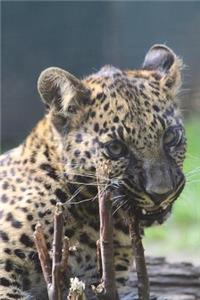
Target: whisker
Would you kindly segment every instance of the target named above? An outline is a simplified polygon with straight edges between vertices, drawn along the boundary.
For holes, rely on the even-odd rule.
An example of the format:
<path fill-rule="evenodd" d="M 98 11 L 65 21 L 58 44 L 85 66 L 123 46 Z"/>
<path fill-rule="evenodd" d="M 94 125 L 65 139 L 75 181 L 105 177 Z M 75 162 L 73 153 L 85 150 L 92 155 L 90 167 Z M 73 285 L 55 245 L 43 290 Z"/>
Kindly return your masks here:
<path fill-rule="evenodd" d="M 93 197 L 85 199 L 79 201 L 71 202 L 72 198 L 66 202 L 70 203 L 69 202 L 71 203 L 69 204 L 79 204 L 84 202 L 88 202 L 89 201 L 94 200 L 98 197 L 98 193 Z M 105 190 L 111 185 L 106 185 L 104 189 L 101 191 L 102 193 L 106 191 Z M 75 196 L 81 191 L 78 192 L 77 190 L 74 194 L 76 193 L 76 195 L 73 195 L 73 198 L 75 198 Z"/>
<path fill-rule="evenodd" d="M 190 176 L 186 176 L 186 181 L 188 182 L 193 179 L 198 178 L 199 178 L 199 173 L 195 173 L 197 174 L 191 174 Z"/>
<path fill-rule="evenodd" d="M 116 208 L 112 214 L 114 216 L 115 213 L 116 215 L 116 212 L 126 204 L 128 203 L 128 200 L 127 200 L 124 202 L 120 205 L 118 205 L 120 206 Z"/>
<path fill-rule="evenodd" d="M 200 178 L 199 180 L 192 180 L 190 181 L 186 180 L 188 186 L 188 184 L 196 183 L 200 182 Z"/>
<path fill-rule="evenodd" d="M 200 156 L 196 156 L 192 154 L 188 153 L 186 155 L 187 160 L 188 159 L 200 160 Z"/>
<path fill-rule="evenodd" d="M 192 171 L 190 171 L 184 174 L 187 175 L 185 176 L 189 175 L 197 173 L 197 174 L 200 173 L 200 168 L 196 169 Z"/>
<path fill-rule="evenodd" d="M 112 204 L 113 207 L 117 207 L 118 204 L 122 202 L 121 201 L 120 202 L 118 198 L 117 200 L 114 200 Z M 124 195 L 121 199 L 121 200 L 125 197 Z"/>
<path fill-rule="evenodd" d="M 197 171 L 189 174 L 184 175 L 186 176 L 184 177 L 189 178 L 200 174 L 200 170 Z"/>
<path fill-rule="evenodd" d="M 66 175 L 71 175 L 83 177 L 87 177 L 97 179 L 97 175 L 96 177 L 94 174 L 85 172 L 83 173 L 68 172 L 66 172 Z M 99 176 L 98 174 L 98 176 L 100 179 L 109 180 L 109 178 L 107 177 Z"/>
<path fill-rule="evenodd" d="M 98 186 L 99 185 L 104 186 L 107 184 L 99 183 L 97 185 L 97 182 L 89 182 L 91 183 L 84 182 L 80 182 L 68 179 L 66 179 L 65 178 L 66 182 L 79 185 L 92 186 Z"/>
<path fill-rule="evenodd" d="M 69 200 L 66 201 L 69 202 L 75 198 L 81 191 L 82 189 L 83 191 L 83 187 L 82 186 L 80 187 L 74 192 Z"/>
<path fill-rule="evenodd" d="M 200 166 L 199 166 L 195 168 L 186 172 L 185 173 L 185 174 L 189 174 L 193 172 L 198 171 L 200 170 Z"/>
<path fill-rule="evenodd" d="M 116 196 L 112 198 L 112 200 L 116 200 L 116 199 L 126 196 L 124 195 L 118 195 L 120 196 Z"/>
<path fill-rule="evenodd" d="M 71 163 L 66 163 L 65 166 L 70 166 L 72 170 L 65 172 L 66 175 L 72 175 L 79 176 L 88 177 L 92 176 L 91 177 L 96 179 L 98 177 L 93 173 L 91 173 L 85 170 L 82 171 L 85 173 L 73 172 L 74 169 L 76 171 L 80 169 L 81 165 L 77 163 L 74 163 L 72 167 Z M 98 174 L 98 176 L 99 178 L 107 180 L 113 179 L 111 180 L 116 180 L 120 179 L 119 177 L 115 177 L 109 178 Z"/>
<path fill-rule="evenodd" d="M 84 199 L 76 202 L 72 202 L 69 204 L 78 204 L 86 202 L 93 201 L 97 198 L 98 195 L 95 196 L 90 198 Z"/>

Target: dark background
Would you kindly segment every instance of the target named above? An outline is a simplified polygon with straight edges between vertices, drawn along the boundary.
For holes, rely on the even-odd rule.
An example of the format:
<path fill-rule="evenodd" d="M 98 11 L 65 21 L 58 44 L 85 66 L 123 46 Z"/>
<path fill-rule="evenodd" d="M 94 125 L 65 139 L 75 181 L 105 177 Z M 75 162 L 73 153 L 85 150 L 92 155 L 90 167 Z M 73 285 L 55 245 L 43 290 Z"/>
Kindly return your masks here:
<path fill-rule="evenodd" d="M 184 88 L 181 94 L 184 111 L 189 115 L 200 110 L 199 98 L 200 90 L 200 2 L 124 2 L 60 2 L 42 1 L 28 2 L 17 2 L 2 2 L 2 52 L 1 56 L 2 62 L 2 103 L 1 107 L 2 125 L 1 131 L 2 145 L 4 149 L 15 146 L 24 139 L 34 125 L 43 116 L 43 107 L 38 95 L 36 86 L 39 73 L 45 68 L 51 66 L 61 67 L 80 77 L 95 71 L 105 64 L 111 64 L 121 68 L 139 68 L 146 52 L 153 43 L 165 43 L 184 59 L 185 66 Z"/>

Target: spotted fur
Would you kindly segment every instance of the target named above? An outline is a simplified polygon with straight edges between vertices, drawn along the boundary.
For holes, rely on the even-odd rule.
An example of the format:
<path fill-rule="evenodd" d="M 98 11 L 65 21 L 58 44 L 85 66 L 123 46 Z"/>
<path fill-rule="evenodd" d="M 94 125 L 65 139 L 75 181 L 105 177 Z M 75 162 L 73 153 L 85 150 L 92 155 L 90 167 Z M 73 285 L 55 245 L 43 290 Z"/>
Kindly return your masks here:
<path fill-rule="evenodd" d="M 102 179 L 105 189 L 111 189 L 113 202 L 115 258 L 116 271 L 118 284 L 125 285 L 131 254 L 130 241 L 124 215 L 131 210 L 135 210 L 144 226 L 148 226 L 156 222 L 161 224 L 169 214 L 173 203 L 180 193 L 184 185 L 182 169 L 186 145 L 184 130 L 176 96 L 181 85 L 181 62 L 171 49 L 163 45 L 155 45 L 148 51 L 141 70 L 120 70 L 112 66 L 105 66 L 98 72 L 82 80 L 59 68 L 49 68 L 42 72 L 38 81 L 38 89 L 47 110 L 45 116 L 32 131 L 23 144 L 1 156 L 1 189 L 0 226 L 1 246 L 0 298 L 4 300 L 19 299 L 38 299 L 34 295 L 44 291 L 44 283 L 41 274 L 41 270 L 33 240 L 33 233 L 38 220 L 42 224 L 49 249 L 51 248 L 53 229 L 52 223 L 54 208 L 57 202 L 62 202 L 65 218 L 65 233 L 75 245 L 78 241 L 79 251 L 70 255 L 70 271 L 81 279 L 96 274 L 96 241 L 99 236 L 99 226 L 97 192 L 98 168 L 107 160 L 111 166 L 111 172 Z"/>

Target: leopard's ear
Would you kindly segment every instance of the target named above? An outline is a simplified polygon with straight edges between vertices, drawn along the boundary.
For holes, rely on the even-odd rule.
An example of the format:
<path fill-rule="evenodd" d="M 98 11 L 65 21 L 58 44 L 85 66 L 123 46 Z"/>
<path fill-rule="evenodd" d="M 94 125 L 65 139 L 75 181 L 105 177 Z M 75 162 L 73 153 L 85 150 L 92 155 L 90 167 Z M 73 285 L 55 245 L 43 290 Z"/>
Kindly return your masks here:
<path fill-rule="evenodd" d="M 182 82 L 181 77 L 182 62 L 170 48 L 164 45 L 160 44 L 156 44 L 150 48 L 145 57 L 143 65 L 143 69 L 157 72 L 158 76 L 158 78 L 160 78 L 161 85 L 166 88 L 167 92 L 173 96 L 175 96 L 178 92 Z"/>
<path fill-rule="evenodd" d="M 65 116 L 75 113 L 81 107 L 87 102 L 88 98 L 89 92 L 83 85 L 81 81 L 74 76 L 68 72 L 62 69 L 54 67 L 51 67 L 44 70 L 40 75 L 38 79 L 38 90 L 41 97 L 47 109 L 51 109 L 54 113 Z"/>

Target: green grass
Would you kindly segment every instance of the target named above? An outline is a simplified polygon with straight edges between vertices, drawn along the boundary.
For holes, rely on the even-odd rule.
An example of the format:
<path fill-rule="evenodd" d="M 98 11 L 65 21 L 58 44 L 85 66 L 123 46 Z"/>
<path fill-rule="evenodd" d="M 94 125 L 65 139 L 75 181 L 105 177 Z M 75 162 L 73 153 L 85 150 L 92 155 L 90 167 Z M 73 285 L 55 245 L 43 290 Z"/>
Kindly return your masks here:
<path fill-rule="evenodd" d="M 188 142 L 188 147 L 186 159 L 184 165 L 184 170 L 187 180 L 186 186 L 180 197 L 175 203 L 172 215 L 166 223 L 161 226 L 153 227 L 146 229 L 144 243 L 147 250 L 149 246 L 155 254 L 167 255 L 167 253 L 180 252 L 190 255 L 199 255 L 200 241 L 200 120 L 195 119 L 187 122 L 186 125 L 186 131 Z"/>

